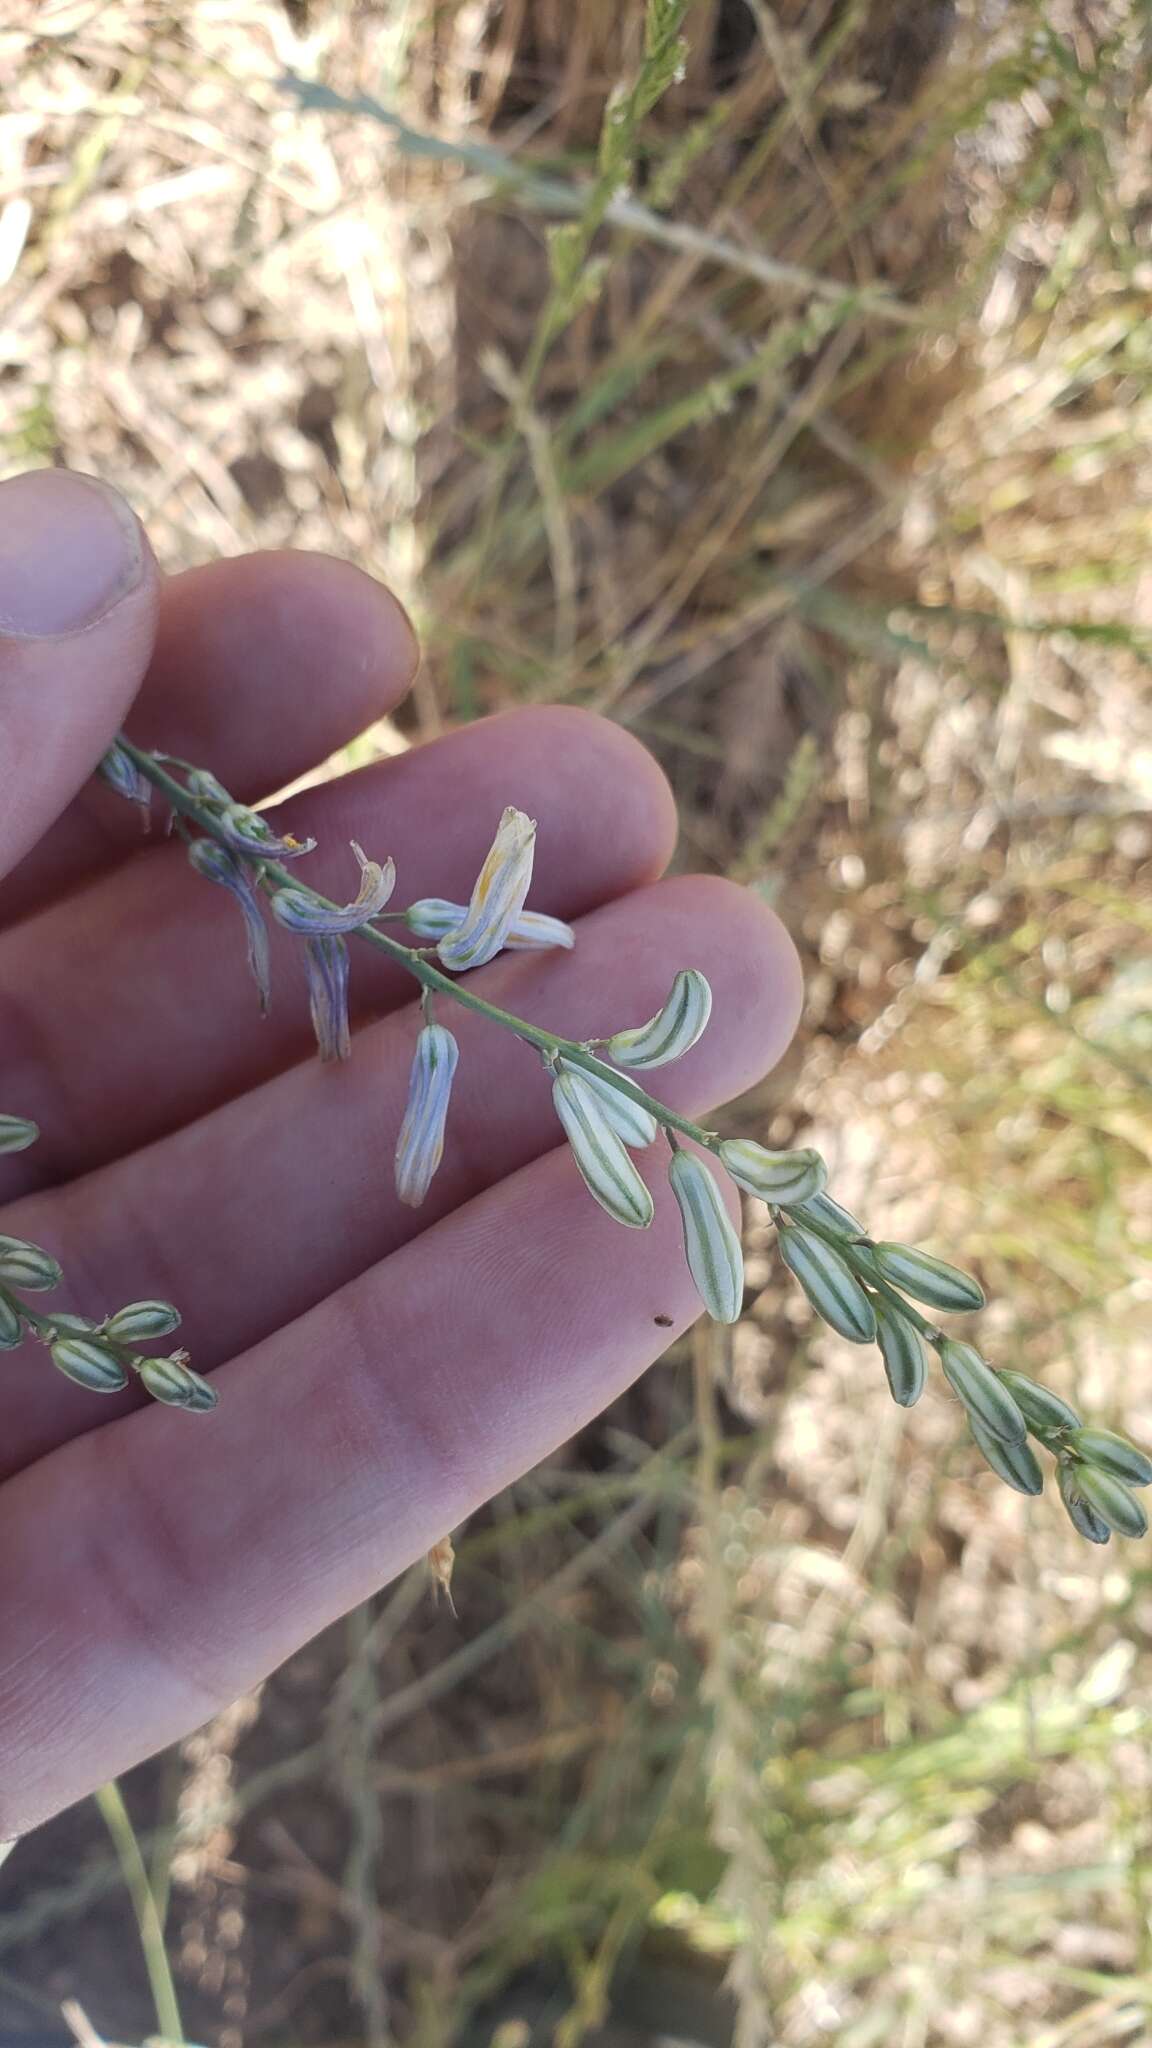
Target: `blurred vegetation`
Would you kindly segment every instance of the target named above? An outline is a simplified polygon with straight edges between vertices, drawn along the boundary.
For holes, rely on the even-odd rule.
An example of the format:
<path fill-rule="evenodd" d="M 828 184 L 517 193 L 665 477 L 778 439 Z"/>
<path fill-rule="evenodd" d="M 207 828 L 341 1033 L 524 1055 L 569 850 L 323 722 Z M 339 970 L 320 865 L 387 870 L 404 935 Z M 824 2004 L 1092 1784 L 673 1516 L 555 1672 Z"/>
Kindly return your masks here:
<path fill-rule="evenodd" d="M 819 1142 L 876 1231 L 967 1249 L 989 1290 L 983 1345 L 1144 1437 L 1152 1430 L 1150 1011 L 1152 528 L 1152 48 L 1140 0 L 782 0 L 528 0 L 432 6 L 51 0 L 0 38 L 24 91 L 0 122 L 0 459 L 97 469 L 129 492 L 170 567 L 258 545 L 325 546 L 390 577 L 419 615 L 429 657 L 408 710 L 359 749 L 390 751 L 513 701 L 567 698 L 627 723 L 660 754 L 681 805 L 684 862 L 733 874 L 773 898 L 807 954 L 809 1010 L 790 1062 L 739 1115 L 771 1143 Z M 23 1844 L 4 1870 L 0 2018 L 32 2030 L 78 1999 L 96 2027 L 136 2039 L 178 2002 L 194 2040 L 624 2046 L 665 2035 L 786 2048 L 1079 2048 L 1151 2038 L 1148 1566 L 1140 1549 L 1088 1553 L 1050 1503 L 1023 1503 L 984 1473 L 941 1395 L 902 1417 L 851 1349 L 799 1318 L 753 1227 L 746 1321 L 687 1340 L 606 1418 L 457 1537 L 457 1625 L 413 1574 L 176 1752 Z"/>

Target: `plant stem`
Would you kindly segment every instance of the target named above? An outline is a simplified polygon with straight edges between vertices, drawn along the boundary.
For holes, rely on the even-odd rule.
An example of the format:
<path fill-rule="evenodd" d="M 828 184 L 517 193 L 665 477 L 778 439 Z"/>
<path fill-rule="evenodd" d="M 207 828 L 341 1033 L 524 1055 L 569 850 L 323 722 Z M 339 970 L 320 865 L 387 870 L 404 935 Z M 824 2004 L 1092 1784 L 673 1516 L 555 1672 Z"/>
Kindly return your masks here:
<path fill-rule="evenodd" d="M 117 1781 L 113 1779 L 95 1792 L 96 1803 L 110 1834 L 134 1910 L 160 2033 L 166 2042 L 181 2044 L 185 2038 L 175 1986 L 164 1942 L 163 1928 L 140 1847 Z"/>

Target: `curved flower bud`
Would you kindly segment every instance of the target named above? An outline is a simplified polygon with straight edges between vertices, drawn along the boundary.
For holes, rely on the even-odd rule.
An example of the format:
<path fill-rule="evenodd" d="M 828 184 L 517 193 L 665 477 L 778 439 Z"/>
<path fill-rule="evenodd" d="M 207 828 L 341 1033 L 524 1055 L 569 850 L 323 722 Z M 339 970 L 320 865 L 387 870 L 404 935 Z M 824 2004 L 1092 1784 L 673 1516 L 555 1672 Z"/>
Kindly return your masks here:
<path fill-rule="evenodd" d="M 1005 1368 L 999 1375 L 1002 1384 L 1008 1388 L 1030 1428 L 1041 1433 L 1079 1428 L 1081 1418 L 1070 1405 L 1049 1389 L 1020 1373 Z"/>
<path fill-rule="evenodd" d="M 129 754 L 117 743 L 113 743 L 98 764 L 98 774 L 119 795 L 142 808 L 144 830 L 148 829 L 152 790 L 151 786 Z"/>
<path fill-rule="evenodd" d="M 553 917 L 523 909 L 510 928 L 504 942 L 506 951 L 539 950 L 554 948 L 573 949 L 576 935 L 571 926 Z M 405 920 L 415 936 L 436 941 L 456 931 L 467 916 L 467 906 L 443 899 L 427 898 L 418 900 L 404 912 Z"/>
<path fill-rule="evenodd" d="M 158 1301 L 144 1300 L 128 1304 L 108 1318 L 102 1326 L 101 1333 L 115 1343 L 132 1345 L 165 1337 L 171 1334 L 180 1326 L 181 1317 L 173 1305 Z"/>
<path fill-rule="evenodd" d="M 408 1097 L 395 1155 L 395 1185 L 400 1200 L 415 1209 L 423 1202 L 442 1157 L 447 1112 L 460 1050 L 452 1032 L 437 1024 L 426 1024 L 419 1033 L 410 1075 Z"/>
<path fill-rule="evenodd" d="M 139 1379 L 151 1396 L 162 1403 L 195 1412 L 208 1412 L 217 1405 L 218 1396 L 211 1384 L 187 1366 L 187 1353 L 179 1352 L 169 1357 L 140 1359 L 137 1367 Z"/>
<path fill-rule="evenodd" d="M 1009 1443 L 985 1429 L 973 1415 L 969 1414 L 969 1424 L 974 1441 L 991 1469 L 1012 1489 L 1025 1495 L 1038 1496 L 1043 1492 L 1043 1472 L 1028 1442 Z"/>
<path fill-rule="evenodd" d="M 944 1311 L 960 1312 L 975 1310 L 985 1305 L 986 1298 L 979 1283 L 953 1266 L 911 1247 L 898 1243 L 882 1242 L 871 1245 L 871 1255 L 880 1276 L 916 1300 Z"/>
<path fill-rule="evenodd" d="M 39 1136 L 39 1127 L 30 1120 L 14 1116 L 0 1115 L 0 1156 L 23 1151 L 35 1143 Z"/>
<path fill-rule="evenodd" d="M 30 1292 L 50 1291 L 60 1283 L 62 1271 L 57 1261 L 39 1247 L 10 1236 L 0 1236 L 0 1283 Z"/>
<path fill-rule="evenodd" d="M 279 923 L 292 932 L 309 936 L 332 935 L 350 933 L 370 923 L 385 907 L 395 887 L 396 873 L 394 863 L 389 859 L 382 865 L 368 860 L 360 846 L 352 841 L 352 849 L 360 865 L 361 879 L 357 899 L 342 907 L 331 907 L 304 888 L 282 887 L 271 898 L 271 910 Z"/>
<path fill-rule="evenodd" d="M 1140 1538 L 1148 1532 L 1148 1517 L 1142 1505 L 1121 1481 L 1095 1464 L 1082 1464 L 1076 1470 L 1075 1485 L 1081 1497 L 1108 1526 L 1117 1533 L 1132 1538 Z"/>
<path fill-rule="evenodd" d="M 823 1159 L 813 1150 L 771 1151 L 751 1140 L 737 1139 L 721 1142 L 717 1154 L 733 1180 L 743 1189 L 767 1203 L 789 1207 L 817 1196 L 823 1189 L 827 1175 Z"/>
<path fill-rule="evenodd" d="M 606 1043 L 606 1051 L 613 1060 L 623 1066 L 656 1067 L 678 1059 L 698 1041 L 708 1023 L 712 1002 L 710 984 L 702 973 L 693 968 L 677 973 L 665 1004 L 646 1025 L 615 1033 Z"/>
<path fill-rule="evenodd" d="M 797 1221 L 813 1223 L 850 1242 L 868 1240 L 868 1234 L 864 1225 L 824 1191 L 802 1202 L 788 1205 Z"/>
<path fill-rule="evenodd" d="M 581 1068 L 574 1068 L 561 1059 L 559 1066 L 560 1071 L 577 1073 L 584 1084 L 595 1096 L 609 1125 L 627 1146 L 634 1149 L 644 1149 L 655 1141 L 658 1130 L 657 1120 L 644 1107 L 615 1087 L 612 1082 Z"/>
<path fill-rule="evenodd" d="M 311 1019 L 321 1060 L 346 1059 L 351 1055 L 351 1041 L 348 1014 L 348 987 L 349 961 L 346 941 L 339 934 L 307 939 L 305 943 L 305 961 L 308 984 Z"/>
<path fill-rule="evenodd" d="M 681 1214 L 686 1258 L 692 1278 L 709 1314 L 717 1321 L 728 1325 L 738 1320 L 743 1302 L 744 1270 L 742 1244 L 729 1216 L 714 1174 L 701 1158 L 682 1149 L 675 1150 L 670 1164 L 669 1179 Z"/>
<path fill-rule="evenodd" d="M 241 852 L 258 858 L 275 859 L 297 858 L 314 850 L 317 842 L 312 837 L 302 842 L 290 833 L 278 837 L 262 815 L 246 806 L 230 802 L 218 814 L 218 823 L 230 844 Z"/>
<path fill-rule="evenodd" d="M 202 768 L 192 768 L 186 775 L 186 786 L 189 793 L 207 802 L 224 806 L 231 806 L 233 802 L 231 795 L 211 772 Z"/>
<path fill-rule="evenodd" d="M 495 839 L 477 878 L 463 922 L 440 941 L 438 951 L 442 964 L 451 971 L 462 972 L 487 962 L 505 946 L 510 931 L 520 918 L 532 876 L 536 823 L 515 807 L 507 807 L 503 813 Z"/>
<path fill-rule="evenodd" d="M 1110 1526 L 1085 1499 L 1079 1490 L 1078 1477 L 1080 1468 L 1061 1460 L 1058 1470 L 1058 1486 L 1065 1509 L 1077 1532 L 1093 1543 L 1103 1545 L 1109 1543 L 1111 1532 Z"/>
<path fill-rule="evenodd" d="M 228 889 L 236 899 L 243 916 L 247 940 L 248 964 L 258 990 L 261 1012 L 266 1015 L 270 1001 L 270 953 L 269 938 L 257 892 L 244 865 L 214 840 L 206 837 L 193 841 L 188 849 L 189 861 L 198 874 Z"/>
<path fill-rule="evenodd" d="M 580 1172 L 591 1194 L 606 1212 L 627 1228 L 648 1228 L 655 1212 L 651 1194 L 630 1160 L 622 1142 L 605 1115 L 599 1096 L 586 1086 L 584 1076 L 571 1068 L 557 1073 L 553 1086 L 553 1102 Z"/>
<path fill-rule="evenodd" d="M 813 1309 L 832 1329 L 852 1343 L 868 1344 L 877 1338 L 877 1322 L 873 1303 L 840 1253 L 820 1239 L 797 1225 L 781 1225 L 778 1229 L 778 1242 L 782 1258 L 801 1286 Z"/>
<path fill-rule="evenodd" d="M 17 1348 L 23 1340 L 24 1333 L 22 1319 L 15 1303 L 4 1293 L 0 1291 L 0 1352 Z"/>
<path fill-rule="evenodd" d="M 119 1391 L 127 1384 L 128 1375 L 120 1361 L 112 1351 L 95 1339 L 81 1336 L 63 1336 L 50 1346 L 50 1355 L 53 1363 L 65 1376 L 89 1391 L 107 1393 Z"/>
<path fill-rule="evenodd" d="M 1152 1461 L 1134 1444 L 1119 1434 L 1102 1428 L 1087 1427 L 1078 1429 L 1069 1439 L 1069 1446 L 1084 1462 L 1116 1479 L 1126 1486 L 1142 1488 L 1152 1484 Z"/>
<path fill-rule="evenodd" d="M 873 1304 L 877 1327 L 877 1343 L 881 1353 L 892 1398 L 902 1407 L 911 1407 L 921 1397 L 926 1379 L 926 1359 L 919 1333 L 909 1319 L 884 1301 L 876 1300 Z"/>
<path fill-rule="evenodd" d="M 941 1365 L 947 1379 L 968 1413 L 990 1434 L 1008 1443 L 1023 1443 L 1027 1434 L 1024 1416 L 999 1376 L 970 1344 L 944 1338 L 938 1346 Z"/>

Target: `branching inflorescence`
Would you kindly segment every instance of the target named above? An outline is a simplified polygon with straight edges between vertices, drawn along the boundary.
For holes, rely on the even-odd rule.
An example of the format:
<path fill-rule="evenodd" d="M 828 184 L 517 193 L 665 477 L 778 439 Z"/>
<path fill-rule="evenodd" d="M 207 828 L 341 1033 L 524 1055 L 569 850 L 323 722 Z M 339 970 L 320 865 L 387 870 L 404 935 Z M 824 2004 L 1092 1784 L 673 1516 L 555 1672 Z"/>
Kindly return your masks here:
<path fill-rule="evenodd" d="M 617 1223 L 642 1230 L 654 1219 L 654 1200 L 631 1155 L 664 1139 L 669 1147 L 668 1178 L 680 1214 L 687 1264 L 704 1306 L 721 1323 L 737 1321 L 744 1298 L 743 1254 L 715 1169 L 769 1208 L 782 1258 L 817 1314 L 845 1340 L 879 1348 L 893 1399 L 908 1408 L 920 1398 L 933 1352 L 987 1463 L 1012 1489 L 1040 1494 L 1044 1476 L 1030 1439 L 1054 1456 L 1061 1499 L 1076 1529 L 1094 1543 L 1146 1533 L 1147 1518 L 1132 1489 L 1152 1484 L 1152 1460 L 1120 1435 L 1085 1425 L 1069 1404 L 1023 1374 L 991 1367 L 971 1344 L 946 1335 L 915 1304 L 946 1314 L 972 1312 L 985 1304 L 977 1281 L 912 1246 L 877 1241 L 827 1193 L 825 1164 L 814 1150 L 771 1151 L 749 1139 L 724 1139 L 657 1101 L 633 1078 L 678 1059 L 699 1040 L 709 1021 L 713 997 L 706 977 L 693 967 L 680 970 L 660 1011 L 646 1023 L 591 1040 L 571 1041 L 488 1003 L 458 978 L 505 951 L 573 947 L 571 927 L 525 908 L 533 867 L 535 823 L 517 808 L 506 809 L 467 904 L 429 898 L 392 911 L 396 871 L 353 846 L 361 877 L 355 899 L 339 906 L 300 882 L 295 864 L 315 843 L 276 833 L 262 814 L 236 802 L 208 771 L 120 739 L 101 763 L 105 780 L 147 814 L 155 793 L 166 801 L 195 871 L 231 892 L 243 916 L 250 967 L 263 1010 L 269 1002 L 269 927 L 264 913 L 301 942 L 316 1040 L 322 1059 L 349 1057 L 349 938 L 374 944 L 407 970 L 421 986 L 421 1015 L 395 1160 L 396 1193 L 414 1208 L 424 1200 L 442 1157 L 458 1043 L 434 1011 L 439 1001 L 461 1005 L 516 1035 L 540 1055 L 570 1151 L 591 1195 Z M 133 1371 L 154 1398 L 194 1410 L 214 1406 L 215 1391 L 189 1368 L 186 1354 L 146 1358 L 135 1347 L 176 1330 L 179 1315 L 166 1303 L 138 1302 L 99 1322 L 35 1311 L 24 1296 L 53 1288 L 62 1277 L 55 1261 L 38 1247 L 0 1236 L 0 1348 L 14 1348 L 26 1332 L 46 1343 L 57 1368 L 94 1391 L 116 1391 Z M 0 1117 L 0 1151 L 22 1149 L 37 1136 L 31 1123 Z M 415 946 L 380 928 L 385 923 L 406 925 Z"/>

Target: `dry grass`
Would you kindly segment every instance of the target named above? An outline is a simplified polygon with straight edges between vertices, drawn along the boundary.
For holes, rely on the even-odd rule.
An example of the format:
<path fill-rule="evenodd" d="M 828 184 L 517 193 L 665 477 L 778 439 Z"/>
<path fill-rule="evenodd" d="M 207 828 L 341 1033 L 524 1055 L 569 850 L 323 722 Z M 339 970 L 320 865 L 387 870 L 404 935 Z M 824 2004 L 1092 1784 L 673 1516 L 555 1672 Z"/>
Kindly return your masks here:
<path fill-rule="evenodd" d="M 1148 904 L 1152 722 L 1149 54 L 1136 0 L 927 8 L 880 0 L 831 7 L 695 0 L 685 72 L 626 137 L 611 196 L 594 182 L 605 97 L 641 67 L 643 9 L 539 0 L 438 8 L 49 3 L 0 38 L 25 91 L 0 122 L 0 270 L 9 273 L 0 372 L 2 462 L 57 459 L 102 472 L 131 495 L 168 565 L 285 541 L 347 554 L 397 584 L 422 621 L 430 659 L 404 729 L 416 737 L 520 698 L 570 697 L 628 723 L 660 752 L 681 800 L 685 859 L 735 874 L 774 898 L 808 952 L 809 1014 L 789 1067 L 746 1109 L 775 1141 L 813 1134 L 876 1229 L 968 1247 L 990 1284 L 986 1344 L 1147 1436 L 1152 1429 Z M 1149 1578 L 1139 1550 L 1087 1553 L 1048 1503 L 1022 1503 L 980 1473 L 939 1395 L 902 1420 L 857 1354 L 801 1320 L 752 1232 L 753 1305 L 728 1347 L 700 1338 L 460 1539 L 458 1627 L 409 1579 L 296 1659 L 260 1695 L 129 1784 L 190 2029 L 224 2048 L 266 2040 L 524 2044 L 692 2036 L 843 2048 L 1080 2048 L 1149 2038 Z M 70 1996 L 126 2038 L 149 2026 L 145 1980 L 99 1819 L 78 1813 L 25 1844 L 6 1868 L 0 2018 L 29 2027 Z M 401 136 L 370 111 L 307 111 L 277 83 L 284 70 L 404 114 Z M 522 169 L 495 182 L 483 151 L 497 143 Z"/>

